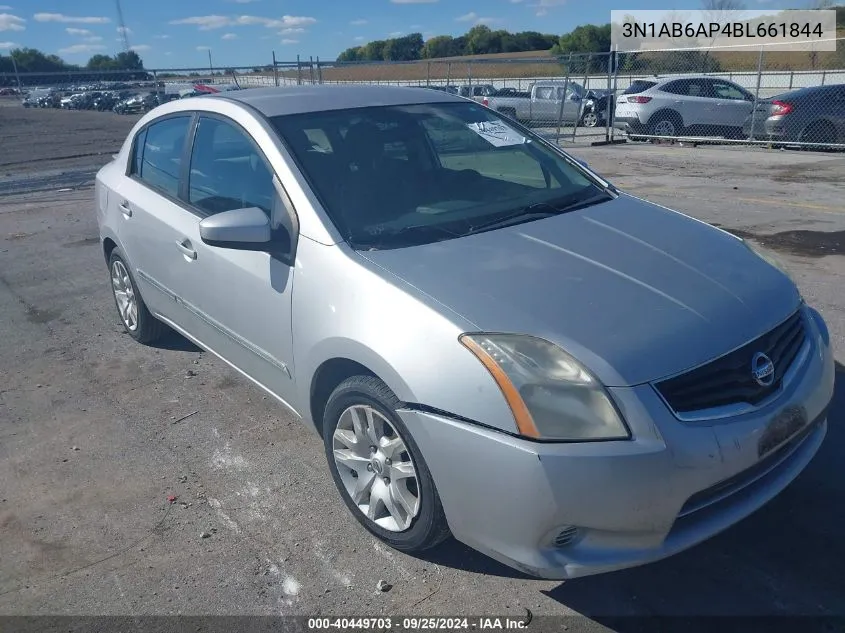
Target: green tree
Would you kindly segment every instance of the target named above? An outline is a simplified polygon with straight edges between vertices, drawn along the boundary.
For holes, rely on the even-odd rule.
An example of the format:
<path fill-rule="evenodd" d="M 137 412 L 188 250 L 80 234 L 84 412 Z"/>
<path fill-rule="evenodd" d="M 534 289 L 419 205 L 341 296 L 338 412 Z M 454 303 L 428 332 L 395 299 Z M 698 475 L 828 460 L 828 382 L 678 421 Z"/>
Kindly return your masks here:
<path fill-rule="evenodd" d="M 362 58 L 362 51 L 361 47 L 354 47 L 344 50 L 337 58 L 337 62 L 351 62 L 360 61 Z"/>
<path fill-rule="evenodd" d="M 583 25 L 575 28 L 572 32 L 562 35 L 552 49 L 552 53 L 556 55 L 571 53 L 602 53 L 610 51 L 611 37 L 611 24 L 601 26 L 589 25 Z"/>
<path fill-rule="evenodd" d="M 447 57 L 458 55 L 455 38 L 447 35 L 433 37 L 425 41 L 422 52 L 422 58 L 431 59 Z"/>
<path fill-rule="evenodd" d="M 385 42 L 385 46 L 383 50 L 383 57 L 385 61 L 413 61 L 421 58 L 422 51 L 424 44 L 421 33 L 414 33 L 403 37 L 390 39 Z"/>
<path fill-rule="evenodd" d="M 383 40 L 377 40 L 368 43 L 361 48 L 362 56 L 362 60 L 369 61 L 380 61 L 384 60 L 384 50 L 387 42 Z"/>

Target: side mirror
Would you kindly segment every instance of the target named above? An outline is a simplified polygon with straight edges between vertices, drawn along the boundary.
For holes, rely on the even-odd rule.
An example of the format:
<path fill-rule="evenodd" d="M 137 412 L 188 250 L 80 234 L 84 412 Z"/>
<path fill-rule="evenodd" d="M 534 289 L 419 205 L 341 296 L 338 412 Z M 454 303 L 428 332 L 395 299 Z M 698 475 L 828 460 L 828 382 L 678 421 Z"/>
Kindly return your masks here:
<path fill-rule="evenodd" d="M 269 251 L 273 237 L 269 218 L 261 208 L 251 207 L 222 212 L 203 219 L 200 223 L 200 235 L 203 242 L 212 246 L 243 250 Z"/>

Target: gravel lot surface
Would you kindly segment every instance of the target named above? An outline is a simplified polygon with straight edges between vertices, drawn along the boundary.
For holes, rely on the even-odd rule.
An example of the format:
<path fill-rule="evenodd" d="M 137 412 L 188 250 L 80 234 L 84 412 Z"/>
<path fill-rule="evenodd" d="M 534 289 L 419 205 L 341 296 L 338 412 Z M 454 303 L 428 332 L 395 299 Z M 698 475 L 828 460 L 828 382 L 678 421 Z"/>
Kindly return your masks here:
<path fill-rule="evenodd" d="M 157 347 L 141 347 L 123 333 L 110 293 L 107 272 L 98 242 L 91 183 L 96 170 L 119 146 L 135 118 L 100 113 L 29 110 L 5 102 L 0 115 L 0 614 L 325 614 L 370 616 L 382 614 L 573 615 L 587 617 L 565 621 L 569 630 L 635 630 L 612 616 L 791 615 L 845 614 L 844 546 L 845 494 L 842 459 L 845 442 L 845 370 L 840 364 L 828 438 L 817 458 L 790 488 L 755 515 L 710 541 L 676 557 L 638 569 L 562 583 L 528 579 L 453 541 L 419 559 L 380 546 L 348 515 L 329 477 L 320 441 L 220 361 L 175 335 Z M 777 251 L 795 276 L 805 296 L 828 320 L 839 363 L 845 363 L 845 155 L 714 147 L 681 147 L 631 143 L 613 147 L 572 146 L 571 151 L 625 190 L 752 238 Z M 376 590 L 380 579 L 393 585 L 388 592 Z M 809 631 L 807 622 L 795 621 L 795 631 Z"/>

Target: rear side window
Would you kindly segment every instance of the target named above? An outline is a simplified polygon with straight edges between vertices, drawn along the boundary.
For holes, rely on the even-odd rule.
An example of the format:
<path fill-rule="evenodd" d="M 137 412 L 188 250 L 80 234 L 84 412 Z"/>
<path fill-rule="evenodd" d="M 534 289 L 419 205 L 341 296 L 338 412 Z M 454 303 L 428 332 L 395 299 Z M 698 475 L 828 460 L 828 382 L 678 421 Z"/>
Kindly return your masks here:
<path fill-rule="evenodd" d="M 631 85 L 621 94 L 637 94 L 642 92 L 656 85 L 656 82 L 647 81 L 643 80 L 637 80 L 631 83 Z"/>
<path fill-rule="evenodd" d="M 173 197 L 178 197 L 183 152 L 191 115 L 166 119 L 152 124 L 136 140 L 136 152 L 132 167 L 132 173 L 145 183 Z"/>

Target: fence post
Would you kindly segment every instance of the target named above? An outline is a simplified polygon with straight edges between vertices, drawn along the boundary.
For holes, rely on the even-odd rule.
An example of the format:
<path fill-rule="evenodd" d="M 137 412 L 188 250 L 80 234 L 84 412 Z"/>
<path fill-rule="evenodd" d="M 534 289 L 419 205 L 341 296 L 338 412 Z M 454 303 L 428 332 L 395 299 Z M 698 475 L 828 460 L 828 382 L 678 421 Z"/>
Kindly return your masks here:
<path fill-rule="evenodd" d="M 426 87 L 430 86 L 431 64 L 430 60 L 427 64 L 426 83 Z"/>
<path fill-rule="evenodd" d="M 470 99 L 473 95 L 472 94 L 472 61 L 467 61 L 468 85 L 469 95 Z"/>
<path fill-rule="evenodd" d="M 790 72 L 789 88 L 790 92 L 793 88 L 794 72 L 794 71 L 795 70 L 791 71 Z"/>
<path fill-rule="evenodd" d="M 558 145 L 561 137 L 561 124 L 564 111 L 564 107 L 566 102 L 566 96 L 569 80 L 571 64 L 572 53 L 570 53 L 569 61 L 567 65 L 566 75 L 565 77 L 563 91 L 561 95 L 560 104 L 557 120 L 557 131 L 555 141 Z M 556 91 L 556 88 L 552 89 Z"/>
<path fill-rule="evenodd" d="M 302 85 L 301 67 L 301 63 L 300 56 L 298 53 L 297 58 L 297 85 Z"/>
<path fill-rule="evenodd" d="M 451 77 L 451 63 L 450 61 L 447 65 L 446 82 L 446 86 L 450 85 Z"/>
<path fill-rule="evenodd" d="M 761 46 L 758 57 L 758 61 L 757 76 L 755 92 L 755 101 L 752 110 L 749 134 L 749 141 L 754 140 L 754 130 L 757 106 L 756 108 L 759 97 L 762 75 L 764 56 L 764 47 Z"/>
<path fill-rule="evenodd" d="M 588 74 L 591 67 L 592 57 L 592 53 L 590 53 L 585 64 L 583 84 L 584 93 L 581 96 L 582 99 L 579 106 L 579 113 L 578 118 L 573 126 L 572 141 L 574 143 L 576 139 L 577 129 L 581 121 L 583 114 L 584 103 L 588 89 L 587 85 L 588 81 Z"/>
<path fill-rule="evenodd" d="M 273 66 L 274 74 L 274 81 L 276 88 L 280 85 L 278 69 L 277 62 L 275 54 L 275 51 L 272 51 Z"/>
<path fill-rule="evenodd" d="M 155 92 L 158 99 L 159 91 L 159 86 L 157 78 L 157 74 L 156 70 L 152 70 L 153 80 L 155 88 Z"/>
<path fill-rule="evenodd" d="M 313 85 L 315 80 L 314 73 L 314 60 L 313 56 L 309 56 L 309 76 L 311 85 Z"/>
<path fill-rule="evenodd" d="M 826 74 L 826 70 L 823 70 L 822 74 L 822 78 L 821 85 L 824 86 L 825 84 Z"/>
<path fill-rule="evenodd" d="M 320 63 L 319 56 L 316 57 L 317 73 L 317 78 L 318 84 L 322 84 L 323 83 L 322 76 L 321 65 Z"/>
<path fill-rule="evenodd" d="M 607 83 L 608 97 L 606 103 L 606 142 L 613 142 L 615 131 L 612 120 L 615 112 L 611 110 L 611 103 L 615 106 L 618 83 L 618 69 L 619 63 L 618 56 L 618 52 L 615 51 L 612 45 L 608 54 L 607 75 Z"/>

